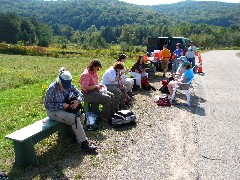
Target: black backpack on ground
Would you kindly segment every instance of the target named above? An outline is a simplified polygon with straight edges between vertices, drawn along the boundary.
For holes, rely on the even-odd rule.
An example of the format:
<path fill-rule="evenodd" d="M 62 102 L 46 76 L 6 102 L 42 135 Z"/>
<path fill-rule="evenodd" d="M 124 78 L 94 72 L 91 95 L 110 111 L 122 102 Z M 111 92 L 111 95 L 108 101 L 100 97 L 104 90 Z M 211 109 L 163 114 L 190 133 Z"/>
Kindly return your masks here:
<path fill-rule="evenodd" d="M 115 127 L 117 127 L 128 124 L 134 124 L 136 120 L 136 115 L 133 115 L 135 114 L 131 111 L 129 110 L 122 110 L 118 111 L 118 112 L 114 114 L 113 118 L 111 120 L 110 124 Z"/>

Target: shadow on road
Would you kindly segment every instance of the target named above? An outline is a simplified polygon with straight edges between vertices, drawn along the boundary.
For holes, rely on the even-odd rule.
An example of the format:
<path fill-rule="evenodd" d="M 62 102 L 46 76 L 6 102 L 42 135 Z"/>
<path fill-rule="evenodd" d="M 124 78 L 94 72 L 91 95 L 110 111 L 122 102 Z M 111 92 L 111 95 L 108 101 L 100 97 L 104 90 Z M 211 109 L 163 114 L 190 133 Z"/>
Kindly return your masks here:
<path fill-rule="evenodd" d="M 186 106 L 186 96 L 183 92 L 183 94 L 179 93 L 177 93 L 176 98 L 176 102 L 172 105 L 180 109 L 183 109 L 187 111 L 193 113 L 191 114 L 196 114 L 200 116 L 205 116 L 206 114 L 204 108 L 199 104 L 206 102 L 206 100 L 201 97 L 194 95 L 190 95 L 191 101 L 191 106 Z"/>

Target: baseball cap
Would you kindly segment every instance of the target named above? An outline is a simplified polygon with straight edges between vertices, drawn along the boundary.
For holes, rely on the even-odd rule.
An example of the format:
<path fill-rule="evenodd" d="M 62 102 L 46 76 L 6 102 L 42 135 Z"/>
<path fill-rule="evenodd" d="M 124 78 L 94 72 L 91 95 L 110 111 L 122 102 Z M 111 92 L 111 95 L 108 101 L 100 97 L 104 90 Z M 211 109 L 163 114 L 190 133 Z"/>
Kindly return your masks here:
<path fill-rule="evenodd" d="M 189 61 L 185 61 L 185 63 L 184 61 L 182 65 L 185 66 L 191 65 Z"/>
<path fill-rule="evenodd" d="M 64 89 L 68 89 L 71 88 L 72 77 L 70 72 L 68 71 L 62 71 L 59 76 L 59 78 Z"/>

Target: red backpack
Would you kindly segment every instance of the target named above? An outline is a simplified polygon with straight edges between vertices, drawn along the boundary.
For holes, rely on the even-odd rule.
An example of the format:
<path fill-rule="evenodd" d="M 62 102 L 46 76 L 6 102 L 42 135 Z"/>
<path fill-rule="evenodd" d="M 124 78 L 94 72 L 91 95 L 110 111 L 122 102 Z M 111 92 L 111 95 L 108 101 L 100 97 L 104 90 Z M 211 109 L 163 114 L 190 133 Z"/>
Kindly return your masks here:
<path fill-rule="evenodd" d="M 169 100 L 168 96 L 162 96 L 164 97 L 160 97 L 158 101 L 156 102 L 158 106 L 171 106 L 170 99 Z"/>
<path fill-rule="evenodd" d="M 142 89 L 147 90 L 151 90 L 152 88 L 152 86 L 150 84 L 147 76 L 144 76 L 141 80 L 141 85 Z"/>

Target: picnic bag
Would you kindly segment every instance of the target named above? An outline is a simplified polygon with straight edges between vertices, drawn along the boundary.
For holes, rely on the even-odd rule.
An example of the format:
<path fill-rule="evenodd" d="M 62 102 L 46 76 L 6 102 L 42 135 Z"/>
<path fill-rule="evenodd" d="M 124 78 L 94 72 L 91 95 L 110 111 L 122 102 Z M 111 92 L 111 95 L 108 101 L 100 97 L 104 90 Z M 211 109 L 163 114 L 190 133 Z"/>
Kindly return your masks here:
<path fill-rule="evenodd" d="M 149 91 L 152 89 L 154 91 L 156 91 L 156 88 L 152 86 L 149 82 L 149 80 L 147 76 L 144 76 L 141 80 L 141 85 L 142 89 Z"/>
<path fill-rule="evenodd" d="M 73 109 L 69 107 L 65 110 L 70 113 L 77 114 L 81 109 L 81 113 L 83 113 L 83 107 L 81 103 L 79 103 L 79 105 L 74 109 Z M 77 100 L 78 99 L 76 95 L 72 92 L 71 91 L 67 97 L 66 97 L 64 102 L 70 105 L 72 101 Z"/>
<path fill-rule="evenodd" d="M 158 106 L 171 106 L 170 100 L 167 95 L 162 96 L 164 97 L 160 97 L 158 101 L 156 102 Z"/>
<path fill-rule="evenodd" d="M 76 114 L 75 115 L 75 124 L 77 130 L 77 117 L 79 117 L 81 116 L 77 114 L 80 110 L 82 115 L 83 111 L 83 107 L 81 103 L 79 103 L 79 105 L 74 109 L 73 109 L 69 107 L 66 109 L 64 110 L 70 113 Z M 65 98 L 64 102 L 70 105 L 71 104 L 73 103 L 71 102 L 78 99 L 76 95 L 72 92 L 70 92 L 68 96 Z"/>
<path fill-rule="evenodd" d="M 151 85 L 150 84 L 147 76 L 144 76 L 141 80 L 141 85 L 142 89 L 147 90 L 151 90 Z"/>
<path fill-rule="evenodd" d="M 130 110 L 121 110 L 117 112 L 116 112 L 111 120 L 111 122 L 110 122 L 112 126 L 116 126 L 115 127 L 124 125 L 128 124 L 132 124 L 135 123 L 136 119 L 136 115 L 134 115 L 134 113 Z"/>
<path fill-rule="evenodd" d="M 158 90 L 165 94 L 170 94 L 170 93 L 167 86 L 168 84 L 168 80 L 162 80 L 162 87 Z"/>

